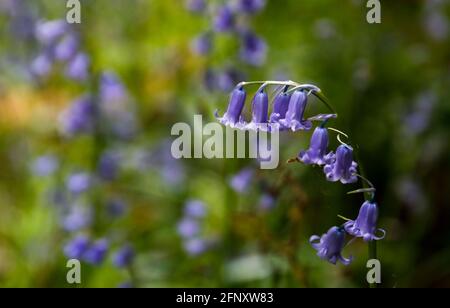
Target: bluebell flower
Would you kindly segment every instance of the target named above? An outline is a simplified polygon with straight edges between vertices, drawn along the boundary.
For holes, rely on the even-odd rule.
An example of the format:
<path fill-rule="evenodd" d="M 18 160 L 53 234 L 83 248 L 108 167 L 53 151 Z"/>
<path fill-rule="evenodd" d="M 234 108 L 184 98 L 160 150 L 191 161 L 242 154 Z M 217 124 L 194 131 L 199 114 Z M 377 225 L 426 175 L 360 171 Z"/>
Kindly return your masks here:
<path fill-rule="evenodd" d="M 195 54 L 204 56 L 210 53 L 212 49 L 212 41 L 211 34 L 209 33 L 204 33 L 202 34 L 201 34 L 193 40 L 191 44 L 191 48 L 192 50 Z"/>
<path fill-rule="evenodd" d="M 247 129 L 256 130 L 262 130 L 266 131 L 269 130 L 268 119 L 268 107 L 269 103 L 268 96 L 263 89 L 257 93 L 254 98 L 252 104 L 252 120 L 246 127 Z"/>
<path fill-rule="evenodd" d="M 118 174 L 119 168 L 119 163 L 120 159 L 118 153 L 109 151 L 107 151 L 101 155 L 97 168 L 100 178 L 106 181 L 111 181 L 116 179 Z"/>
<path fill-rule="evenodd" d="M 135 256 L 135 254 L 134 250 L 131 246 L 127 245 L 125 245 L 113 255 L 113 263 L 116 267 L 121 268 L 123 268 L 129 266 L 132 262 Z"/>
<path fill-rule="evenodd" d="M 63 134 L 70 136 L 83 133 L 90 133 L 94 130 L 96 114 L 97 113 L 96 108 L 90 96 L 83 96 L 72 103 L 62 114 L 60 119 L 61 127 Z"/>
<path fill-rule="evenodd" d="M 53 155 L 45 155 L 39 157 L 33 162 L 32 167 L 32 171 L 35 175 L 43 177 L 50 175 L 56 171 L 59 165 L 58 159 Z"/>
<path fill-rule="evenodd" d="M 90 245 L 83 255 L 83 260 L 90 264 L 97 265 L 101 264 L 104 260 L 106 256 L 109 246 L 109 242 L 105 239 L 100 239 Z"/>
<path fill-rule="evenodd" d="M 341 181 L 341 183 L 346 184 L 353 183 L 357 181 L 357 177 L 355 174 L 357 170 L 357 163 L 353 161 L 353 149 L 346 145 L 341 145 L 337 148 L 334 161 L 332 163 L 325 165 L 324 170 L 327 180 L 332 182 Z"/>
<path fill-rule="evenodd" d="M 327 261 L 333 264 L 337 264 L 337 261 L 341 261 L 344 265 L 348 265 L 352 262 L 352 258 L 344 258 L 341 253 L 344 247 L 345 243 L 345 233 L 344 228 L 332 227 L 328 232 L 320 237 L 316 235 L 312 236 L 309 241 L 313 248 L 317 251 L 317 255 L 322 259 Z"/>
<path fill-rule="evenodd" d="M 235 128 L 244 128 L 246 124 L 245 123 L 241 114 L 242 114 L 246 99 L 246 93 L 243 88 L 235 88 L 231 94 L 228 107 L 226 112 L 221 119 L 218 115 L 217 110 L 215 115 L 222 124 Z"/>
<path fill-rule="evenodd" d="M 206 1 L 207 0 L 186 0 L 186 8 L 190 11 L 196 13 L 200 13 L 205 11 L 207 6 Z"/>
<path fill-rule="evenodd" d="M 111 72 L 103 72 L 100 79 L 99 92 L 100 100 L 105 107 L 110 107 L 105 109 L 116 108 L 114 102 L 118 102 L 118 104 L 122 103 L 128 100 L 128 94 L 124 86 L 117 75 Z"/>
<path fill-rule="evenodd" d="M 202 239 L 198 238 L 192 238 L 187 240 L 186 240 L 184 244 L 184 248 L 187 254 L 191 256 L 197 256 L 203 253 L 207 250 L 208 246 L 206 241 Z"/>
<path fill-rule="evenodd" d="M 243 73 L 240 71 L 233 68 L 229 68 L 225 69 L 216 75 L 216 83 L 217 89 L 221 91 L 228 92 L 234 89 L 236 84 L 245 79 Z"/>
<path fill-rule="evenodd" d="M 236 6 L 238 11 L 243 13 L 252 14 L 260 11 L 265 7 L 266 1 L 267 0 L 237 0 Z"/>
<path fill-rule="evenodd" d="M 239 193 L 243 193 L 248 190 L 249 186 L 250 186 L 253 179 L 254 172 L 253 170 L 249 168 L 245 168 L 231 178 L 230 182 L 230 186 L 234 189 L 233 190 Z"/>
<path fill-rule="evenodd" d="M 73 57 L 69 62 L 68 64 L 65 72 L 66 76 L 74 80 L 79 81 L 85 81 L 88 79 L 89 75 L 89 70 L 90 60 L 88 56 L 84 53 L 79 53 Z"/>
<path fill-rule="evenodd" d="M 214 30 L 218 32 L 227 32 L 233 30 L 234 27 L 235 17 L 230 7 L 229 7 L 225 5 L 219 7 L 214 17 L 213 23 L 214 27 Z"/>
<path fill-rule="evenodd" d="M 267 45 L 265 41 L 250 31 L 244 31 L 241 36 L 241 43 L 240 56 L 243 61 L 251 65 L 256 66 L 260 66 L 264 64 L 266 60 L 267 50 Z"/>
<path fill-rule="evenodd" d="M 67 61 L 73 57 L 74 57 L 77 52 L 77 50 L 79 46 L 79 42 L 78 38 L 74 35 L 66 35 L 54 48 L 54 56 L 57 60 L 62 61 Z"/>
<path fill-rule="evenodd" d="M 74 194 L 79 194 L 84 192 L 89 189 L 92 183 L 92 180 L 90 175 L 89 174 L 80 172 L 81 173 L 76 173 L 72 174 L 67 178 L 66 182 L 66 186 L 69 191 Z"/>
<path fill-rule="evenodd" d="M 327 153 L 328 144 L 329 144 L 328 130 L 323 127 L 317 127 L 314 132 L 312 136 L 309 149 L 305 151 L 301 151 L 298 156 L 298 159 L 302 162 L 309 165 L 313 164 L 321 166 L 321 165 L 330 164 L 334 158 L 334 154 L 331 152 Z"/>
<path fill-rule="evenodd" d="M 263 211 L 269 211 L 273 209 L 276 203 L 276 201 L 274 197 L 271 195 L 266 193 L 262 195 L 259 200 L 259 209 Z"/>
<path fill-rule="evenodd" d="M 312 128 L 312 122 L 303 119 L 304 114 L 307 103 L 307 95 L 302 91 L 296 90 L 292 95 L 289 102 L 289 106 L 285 118 L 280 120 L 279 123 L 281 125 L 281 129 L 289 129 L 293 131 L 304 130 L 308 130 Z"/>
<path fill-rule="evenodd" d="M 81 259 L 83 255 L 89 247 L 89 242 L 90 244 L 89 238 L 83 235 L 77 235 L 77 236 L 68 242 L 64 247 L 64 252 L 65 256 L 71 259 Z"/>
<path fill-rule="evenodd" d="M 41 53 L 43 54 L 38 55 L 32 62 L 30 66 L 30 70 L 32 74 L 38 77 L 43 77 L 49 74 L 53 67 L 54 60 L 50 57 L 50 55 L 46 53 Z"/>
<path fill-rule="evenodd" d="M 178 223 L 177 230 L 179 235 L 184 238 L 191 238 L 199 234 L 200 228 L 199 224 L 195 219 L 189 218 L 184 218 Z"/>
<path fill-rule="evenodd" d="M 43 44 L 49 44 L 54 42 L 61 37 L 67 32 L 69 25 L 66 21 L 62 20 L 54 20 L 50 21 L 42 21 L 36 24 L 35 33 L 37 40 Z"/>
<path fill-rule="evenodd" d="M 186 204 L 184 210 L 184 214 L 189 217 L 196 218 L 201 218 L 205 216 L 206 214 L 206 209 L 205 205 L 202 201 L 196 200 L 189 200 Z"/>
<path fill-rule="evenodd" d="M 63 218 L 62 223 L 63 227 L 66 231 L 73 232 L 78 231 L 90 226 L 92 222 L 92 211 L 86 206 L 79 204 L 74 204 L 67 215 Z"/>
<path fill-rule="evenodd" d="M 280 93 L 274 98 L 273 103 L 273 108 L 272 112 L 270 116 L 270 122 L 273 123 L 278 123 L 281 119 L 285 119 L 286 114 L 289 107 L 289 103 L 290 101 L 291 95 L 283 91 L 284 92 Z"/>
<path fill-rule="evenodd" d="M 349 221 L 345 223 L 344 227 L 347 233 L 353 236 L 362 238 L 366 241 L 380 240 L 384 238 L 386 232 L 382 229 L 377 229 L 378 209 L 376 202 L 367 201 L 363 203 L 360 209 L 358 217 L 353 221 Z M 376 235 L 377 231 L 381 232 L 381 236 Z"/>

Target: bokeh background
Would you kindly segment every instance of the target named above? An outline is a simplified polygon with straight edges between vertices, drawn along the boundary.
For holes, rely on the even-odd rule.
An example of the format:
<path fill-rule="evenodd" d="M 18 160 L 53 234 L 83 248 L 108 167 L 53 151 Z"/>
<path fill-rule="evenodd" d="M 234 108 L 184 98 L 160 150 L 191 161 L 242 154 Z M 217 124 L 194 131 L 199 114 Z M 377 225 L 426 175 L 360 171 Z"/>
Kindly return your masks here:
<path fill-rule="evenodd" d="M 450 42 L 450 0 L 416 0 L 382 1 L 382 24 L 367 24 L 366 0 L 270 0 L 253 10 L 239 7 L 237 1 L 208 1 L 205 9 L 200 1 L 128 0 L 108 0 L 82 1 L 82 24 L 65 24 L 66 1 L 44 0 L 0 0 L 0 287 L 70 287 L 66 279 L 68 257 L 82 257 L 82 287 L 365 287 L 367 246 L 358 239 L 345 248 L 344 255 L 356 257 L 351 266 L 333 265 L 319 259 L 307 241 L 312 234 L 322 234 L 331 226 L 343 223 L 337 216 L 355 217 L 364 197 L 345 193 L 359 187 L 326 182 L 320 169 L 284 162 L 309 145 L 310 132 L 283 134 L 280 168 L 262 171 L 253 160 L 175 160 L 170 157 L 171 125 L 181 121 L 191 123 L 194 114 L 202 114 L 205 121 L 214 121 L 214 109 L 225 110 L 231 88 L 241 80 L 291 80 L 314 83 L 322 89 L 340 116 L 332 125 L 349 134 L 365 174 L 375 184 L 380 212 L 379 226 L 387 231 L 387 238 L 378 243 L 378 256 L 382 263 L 382 287 L 450 287 L 450 200 L 449 196 Z M 234 29 L 228 32 L 227 13 L 234 17 Z M 311 99 L 312 110 L 323 112 L 318 100 Z M 330 147 L 338 145 L 333 138 Z"/>

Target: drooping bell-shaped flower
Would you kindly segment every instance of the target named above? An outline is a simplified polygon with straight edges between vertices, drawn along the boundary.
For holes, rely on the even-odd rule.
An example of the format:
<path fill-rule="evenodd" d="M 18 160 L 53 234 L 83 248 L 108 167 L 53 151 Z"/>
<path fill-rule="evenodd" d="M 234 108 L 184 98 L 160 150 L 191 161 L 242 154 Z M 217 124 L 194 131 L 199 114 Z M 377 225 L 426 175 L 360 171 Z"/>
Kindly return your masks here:
<path fill-rule="evenodd" d="M 382 229 L 377 229 L 378 209 L 376 202 L 367 201 L 363 203 L 360 209 L 358 217 L 353 221 L 348 221 L 344 226 L 345 230 L 351 235 L 356 237 L 360 237 L 364 239 L 364 241 L 380 240 L 384 238 L 386 232 Z M 381 236 L 376 235 L 377 231 L 381 231 Z"/>
<path fill-rule="evenodd" d="M 72 239 L 65 245 L 63 249 L 65 256 L 71 259 L 80 259 L 88 248 L 90 243 L 90 241 L 88 237 L 84 235 L 78 235 Z"/>
<path fill-rule="evenodd" d="M 198 55 L 202 55 L 203 56 L 209 54 L 211 51 L 213 46 L 212 42 L 211 35 L 210 33 L 203 33 L 198 36 L 193 40 L 191 44 L 191 48 L 194 53 Z"/>
<path fill-rule="evenodd" d="M 62 61 L 67 61 L 73 57 L 76 53 L 79 46 L 79 39 L 74 35 L 66 35 L 54 48 L 54 55 L 57 60 Z"/>
<path fill-rule="evenodd" d="M 241 194 L 247 191 L 252 183 L 254 172 L 251 168 L 245 168 L 235 175 L 230 179 L 230 185 L 233 190 Z"/>
<path fill-rule="evenodd" d="M 66 69 L 65 74 L 67 77 L 77 81 L 86 81 L 89 75 L 89 70 L 90 60 L 88 56 L 84 53 L 79 53 L 73 57 L 68 64 L 68 65 Z"/>
<path fill-rule="evenodd" d="M 340 261 L 345 265 L 349 265 L 353 258 L 344 258 L 341 253 L 344 247 L 345 243 L 345 233 L 344 228 L 335 227 L 330 228 L 328 232 L 320 237 L 316 235 L 312 236 L 309 241 L 313 248 L 317 251 L 317 255 L 322 259 L 334 264 Z"/>
<path fill-rule="evenodd" d="M 266 60 L 267 49 L 267 45 L 265 41 L 250 31 L 244 31 L 242 34 L 242 39 L 241 43 L 240 56 L 242 60 L 248 64 L 255 66 L 259 66 L 263 65 Z"/>
<path fill-rule="evenodd" d="M 204 12 L 207 6 L 206 0 L 186 0 L 186 8 L 190 11 L 196 13 L 200 13 Z"/>
<path fill-rule="evenodd" d="M 192 238 L 187 240 L 186 240 L 184 244 L 184 248 L 187 254 L 193 257 L 196 256 L 200 255 L 205 252 L 208 248 L 209 244 L 206 240 L 199 238 Z"/>
<path fill-rule="evenodd" d="M 61 130 L 64 135 L 71 136 L 82 133 L 88 133 L 92 132 L 94 128 L 97 111 L 94 102 L 90 96 L 83 96 L 72 103 L 67 110 L 64 111 L 61 115 L 60 121 L 61 123 Z"/>
<path fill-rule="evenodd" d="M 199 233 L 200 229 L 200 227 L 198 221 L 192 218 L 187 217 L 183 219 L 178 223 L 177 228 L 178 233 L 181 237 L 186 238 L 191 238 L 195 236 Z"/>
<path fill-rule="evenodd" d="M 133 248 L 129 245 L 125 245 L 116 252 L 113 256 L 113 263 L 116 267 L 121 268 L 123 268 L 129 266 L 132 262 L 135 256 L 135 252 Z"/>
<path fill-rule="evenodd" d="M 326 175 L 328 181 L 336 182 L 341 180 L 341 183 L 346 184 L 353 183 L 357 181 L 357 177 L 355 174 L 357 170 L 357 163 L 353 159 L 353 150 L 350 146 L 346 145 L 341 145 L 337 148 L 334 161 L 324 167 L 324 172 Z"/>
<path fill-rule="evenodd" d="M 307 95 L 302 91 L 295 91 L 292 95 L 289 102 L 289 106 L 286 114 L 285 119 L 280 120 L 281 128 L 287 129 L 291 129 L 293 131 L 304 130 L 308 130 L 312 128 L 312 123 L 309 121 L 303 119 L 304 114 L 307 103 Z"/>
<path fill-rule="evenodd" d="M 230 7 L 229 7 L 225 5 L 219 7 L 213 20 L 214 30 L 218 32 L 226 32 L 231 31 L 234 27 L 235 17 Z"/>
<path fill-rule="evenodd" d="M 201 201 L 197 200 L 189 200 L 185 205 L 184 209 L 184 213 L 187 217 L 196 218 L 201 218 L 205 216 L 206 214 L 206 208 L 205 204 Z"/>
<path fill-rule="evenodd" d="M 329 144 L 328 130 L 326 128 L 318 126 L 315 130 L 312 136 L 309 149 L 305 151 L 301 151 L 298 156 L 298 159 L 302 162 L 309 165 L 315 164 L 320 166 L 331 163 L 334 158 L 334 154 L 331 152 L 327 153 L 328 144 Z"/>
<path fill-rule="evenodd" d="M 252 121 L 247 125 L 247 129 L 258 130 L 268 130 L 268 109 L 269 101 L 267 93 L 263 89 L 257 93 L 254 98 L 252 104 Z"/>
<path fill-rule="evenodd" d="M 276 123 L 280 120 L 285 118 L 289 106 L 289 102 L 291 97 L 288 93 L 282 92 L 275 97 L 273 101 L 273 108 L 272 112 L 270 116 L 270 122 L 272 123 Z"/>
<path fill-rule="evenodd" d="M 35 30 L 35 34 L 38 41 L 43 44 L 48 44 L 52 43 L 58 39 L 65 34 L 68 29 L 69 25 L 66 21 L 61 19 L 61 20 L 42 21 L 37 24 Z"/>
<path fill-rule="evenodd" d="M 258 12 L 263 9 L 266 3 L 266 0 L 238 0 L 236 5 L 239 12 L 242 12 L 248 14 L 253 14 Z"/>
<path fill-rule="evenodd" d="M 235 128 L 244 128 L 245 123 L 241 114 L 245 104 L 246 96 L 246 92 L 241 88 L 235 88 L 231 94 L 230 97 L 228 108 L 225 114 L 220 119 L 216 110 L 215 117 L 223 124 Z"/>
<path fill-rule="evenodd" d="M 83 255 L 83 260 L 90 264 L 97 265 L 101 264 L 104 260 L 106 256 L 108 250 L 109 244 L 107 240 L 105 239 L 100 239 L 95 242 L 87 249 Z"/>

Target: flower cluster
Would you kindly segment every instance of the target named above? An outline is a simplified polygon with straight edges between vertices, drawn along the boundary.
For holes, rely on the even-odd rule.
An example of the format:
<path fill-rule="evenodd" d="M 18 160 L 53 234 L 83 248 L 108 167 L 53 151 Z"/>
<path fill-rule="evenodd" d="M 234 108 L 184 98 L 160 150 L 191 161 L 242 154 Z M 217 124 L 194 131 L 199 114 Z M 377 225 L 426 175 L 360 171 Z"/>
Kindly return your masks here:
<path fill-rule="evenodd" d="M 80 39 L 77 33 L 70 24 L 63 20 L 53 20 L 49 21 L 42 21 L 38 22 L 35 28 L 35 37 L 41 46 L 41 50 L 39 54 L 33 61 L 31 65 L 31 72 L 38 77 L 43 77 L 48 75 L 56 65 L 60 65 L 64 66 L 64 72 L 67 78 L 77 81 L 86 81 L 89 76 L 90 59 L 86 53 L 81 50 L 80 45 Z"/>
<path fill-rule="evenodd" d="M 336 117 L 336 114 L 321 114 L 309 118 L 305 118 L 305 113 L 308 101 L 308 95 L 317 88 L 308 85 L 302 86 L 288 81 L 277 83 L 283 85 L 282 91 L 276 95 L 273 101 L 273 109 L 269 116 L 269 98 L 266 89 L 267 83 L 263 84 L 258 90 L 252 100 L 252 113 L 250 121 L 246 121 L 243 112 L 247 96 L 244 86 L 249 83 L 240 83 L 231 93 L 227 110 L 222 117 L 216 112 L 215 117 L 223 124 L 235 128 L 244 130 L 281 131 L 290 131 L 311 130 L 313 120 L 324 120 Z"/>
<path fill-rule="evenodd" d="M 265 63 L 268 49 L 266 42 L 247 26 L 249 23 L 248 18 L 264 9 L 266 2 L 265 0 L 239 0 L 218 4 L 203 0 L 187 0 L 186 5 L 187 9 L 192 12 L 209 18 L 210 22 L 210 29 L 199 35 L 192 41 L 191 46 L 192 51 L 201 56 L 206 56 L 212 54 L 214 47 L 214 38 L 219 35 L 230 34 L 238 40 L 240 46 L 237 54 L 240 61 L 251 66 L 260 66 Z M 207 89 L 229 91 L 233 85 L 237 83 L 242 75 L 236 68 L 229 67 L 221 70 L 209 69 L 206 71 L 204 79 Z"/>
<path fill-rule="evenodd" d="M 311 130 L 313 121 L 322 121 L 321 125 L 316 127 L 312 135 L 309 148 L 300 152 L 295 160 L 307 165 L 315 165 L 321 167 L 328 181 L 349 184 L 357 182 L 359 178 L 367 182 L 371 187 L 367 189 L 361 189 L 353 192 L 367 192 L 372 194 L 372 198 L 362 204 L 358 217 L 354 220 L 349 220 L 340 227 L 332 227 L 328 232 L 321 236 L 314 235 L 310 238 L 310 242 L 320 258 L 335 264 L 339 261 L 346 265 L 350 264 L 352 258 L 344 258 L 341 253 L 345 245 L 346 234 L 362 239 L 367 242 L 384 239 L 385 231 L 377 228 L 378 212 L 378 207 L 374 200 L 375 196 L 375 189 L 369 181 L 357 173 L 358 164 L 353 160 L 353 147 L 341 141 L 340 137 L 347 135 L 335 129 L 331 129 L 339 133 L 337 140 L 341 143 L 334 152 L 329 150 L 329 137 L 327 125 L 330 120 L 337 117 L 336 113 L 326 114 L 321 114 L 305 119 L 305 110 L 307 106 L 308 95 L 314 94 L 331 109 L 321 93 L 320 89 L 312 85 L 302 85 L 289 81 L 267 81 L 265 82 L 241 82 L 231 93 L 227 110 L 222 117 L 216 116 L 221 123 L 234 128 L 246 130 L 283 131 L 292 131 Z M 255 95 L 252 102 L 252 116 L 250 122 L 245 120 L 243 113 L 246 100 L 246 94 L 244 87 L 253 84 L 262 84 Z M 252 176 L 251 170 L 245 169 L 231 180 L 231 184 L 234 189 L 239 192 L 245 191 Z M 272 111 L 269 116 L 269 100 L 265 88 L 269 85 L 276 85 L 282 88 L 274 98 Z"/>
<path fill-rule="evenodd" d="M 185 205 L 184 209 L 183 218 L 179 222 L 177 228 L 178 233 L 183 240 L 184 243 L 183 246 L 186 253 L 192 256 L 197 256 L 203 253 L 209 249 L 211 245 L 211 241 L 202 237 L 201 234 L 201 219 L 205 218 L 206 212 L 206 208 L 203 202 L 196 200 L 189 200 Z"/>

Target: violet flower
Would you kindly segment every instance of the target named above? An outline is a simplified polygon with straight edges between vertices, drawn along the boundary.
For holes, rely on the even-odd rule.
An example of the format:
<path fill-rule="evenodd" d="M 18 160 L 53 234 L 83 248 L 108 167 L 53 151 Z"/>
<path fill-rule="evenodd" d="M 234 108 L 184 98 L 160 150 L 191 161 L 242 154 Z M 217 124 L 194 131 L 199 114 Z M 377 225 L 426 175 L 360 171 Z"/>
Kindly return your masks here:
<path fill-rule="evenodd" d="M 105 239 L 102 239 L 98 240 L 94 243 L 90 245 L 83 255 L 83 260 L 90 264 L 97 265 L 101 264 L 104 260 L 106 256 L 106 254 L 108 250 L 109 244 L 107 240 Z"/>
<path fill-rule="evenodd" d="M 79 81 L 84 81 L 88 79 L 89 73 L 90 58 L 85 54 L 83 53 L 79 53 L 69 62 L 65 72 L 66 76 L 74 80 Z"/>
<path fill-rule="evenodd" d="M 66 35 L 54 48 L 54 55 L 57 60 L 62 61 L 67 61 L 73 57 L 74 57 L 76 53 L 79 46 L 79 41 L 76 36 L 72 35 Z"/>
<path fill-rule="evenodd" d="M 54 20 L 50 21 L 45 21 L 39 22 L 36 26 L 35 33 L 37 40 L 43 44 L 50 44 L 64 35 L 68 29 L 68 23 L 63 20 Z"/>
<path fill-rule="evenodd" d="M 129 266 L 132 262 L 135 256 L 135 254 L 134 250 L 131 246 L 127 245 L 125 245 L 113 255 L 113 260 L 112 260 L 114 265 L 119 268 L 123 268 Z"/>
<path fill-rule="evenodd" d="M 333 227 L 326 233 L 322 235 L 322 237 L 315 235 L 312 236 L 309 241 L 313 248 L 317 251 L 317 255 L 322 259 L 334 264 L 340 261 L 345 265 L 349 265 L 353 258 L 344 258 L 341 253 L 344 247 L 345 243 L 345 232 L 343 228 Z"/>
<path fill-rule="evenodd" d="M 192 41 L 191 48 L 192 50 L 195 54 L 204 56 L 210 53 L 212 49 L 212 45 L 211 34 L 209 33 L 205 33 L 201 34 Z"/>
<path fill-rule="evenodd" d="M 325 175 L 326 173 L 327 180 L 332 182 L 341 181 L 341 183 L 346 184 L 353 183 L 357 181 L 357 177 L 355 174 L 357 170 L 357 163 L 353 159 L 353 149 L 347 145 L 340 145 L 336 151 L 335 159 L 332 163 L 325 165 L 324 170 Z"/>
<path fill-rule="evenodd" d="M 281 120 L 281 119 L 285 119 L 286 114 L 288 110 L 290 101 L 291 95 L 283 91 L 283 92 L 279 94 L 274 98 L 273 103 L 273 108 L 272 113 L 270 116 L 270 121 L 271 123 L 275 123 Z"/>
<path fill-rule="evenodd" d="M 92 212 L 88 207 L 79 204 L 75 204 L 70 210 L 67 216 L 64 217 L 62 223 L 64 229 L 69 232 L 73 232 L 81 230 L 89 226 L 92 222 L 93 217 Z"/>
<path fill-rule="evenodd" d="M 207 0 L 186 0 L 186 8 L 190 11 L 196 13 L 200 13 L 204 12 L 207 6 L 206 1 Z"/>
<path fill-rule="evenodd" d="M 60 121 L 61 123 L 61 128 L 62 132 L 66 135 L 71 136 L 82 133 L 89 133 L 93 131 L 95 123 L 94 122 L 96 115 L 96 108 L 90 96 L 83 96 L 72 103 L 70 107 L 62 113 Z"/>
<path fill-rule="evenodd" d="M 241 114 L 245 104 L 246 97 L 246 93 L 243 88 L 235 88 L 231 94 L 228 107 L 226 113 L 220 119 L 216 110 L 215 117 L 223 124 L 229 126 L 233 128 L 239 128 L 241 129 L 245 127 L 245 123 Z"/>
<path fill-rule="evenodd" d="M 66 182 L 66 186 L 69 191 L 74 194 L 79 194 L 89 189 L 92 183 L 92 180 L 89 174 L 85 173 L 75 173 L 73 174 L 72 174 L 68 177 Z"/>
<path fill-rule="evenodd" d="M 334 158 L 334 154 L 331 152 L 327 153 L 327 148 L 329 143 L 328 130 L 323 127 L 317 127 L 312 135 L 309 149 L 305 151 L 301 151 L 298 156 L 298 159 L 302 162 L 309 165 L 315 164 L 321 166 L 321 165 L 330 164 Z"/>
<path fill-rule="evenodd" d="M 59 165 L 59 163 L 56 157 L 52 155 L 44 155 L 46 156 L 41 156 L 39 157 L 33 162 L 32 167 L 33 174 L 38 175 L 36 176 L 44 177 L 50 175 L 56 171 Z"/>
<path fill-rule="evenodd" d="M 252 120 L 246 127 L 247 129 L 258 130 L 268 130 L 269 126 L 268 125 L 268 109 L 269 101 L 268 96 L 263 89 L 257 93 L 254 98 L 252 104 Z"/>
<path fill-rule="evenodd" d="M 258 12 L 262 10 L 266 4 L 266 0 L 237 0 L 237 2 L 236 6 L 238 11 L 241 12 L 249 14 L 253 14 Z"/>
<path fill-rule="evenodd" d="M 186 203 L 184 210 L 184 214 L 188 217 L 195 218 L 201 218 L 205 216 L 206 212 L 205 204 L 201 201 L 197 200 L 191 200 Z"/>
<path fill-rule="evenodd" d="M 68 258 L 73 259 L 80 259 L 89 247 L 89 238 L 83 235 L 78 235 L 67 243 L 64 247 L 63 249 L 64 253 Z"/>
<path fill-rule="evenodd" d="M 227 32 L 231 31 L 234 27 L 234 23 L 235 19 L 234 15 L 232 11 L 228 6 L 225 5 L 220 7 L 219 8 L 214 17 L 213 23 L 215 31 L 220 32 Z"/>
<path fill-rule="evenodd" d="M 360 209 L 358 217 L 353 221 L 348 221 L 344 226 L 346 232 L 353 236 L 363 238 L 365 242 L 376 240 L 380 240 L 384 238 L 386 233 L 383 229 L 377 229 L 378 209 L 377 204 L 371 201 L 367 201 L 363 203 Z M 382 232 L 381 236 L 376 236 L 377 231 Z"/>
<path fill-rule="evenodd" d="M 307 103 L 307 95 L 302 91 L 296 90 L 292 95 L 289 102 L 289 106 L 286 114 L 285 119 L 281 119 L 279 122 L 281 125 L 281 129 L 290 129 L 294 132 L 300 130 L 308 130 L 312 128 L 312 122 L 303 119 L 304 114 Z"/>
<path fill-rule="evenodd" d="M 177 227 L 178 233 L 181 237 L 186 238 L 191 238 L 199 234 L 200 228 L 199 224 L 195 219 L 189 218 L 184 218 L 179 222 Z"/>
<path fill-rule="evenodd" d="M 197 256 L 203 253 L 207 250 L 208 246 L 206 241 L 202 239 L 197 238 L 193 238 L 188 240 L 184 243 L 184 248 L 187 254 L 191 256 Z"/>
<path fill-rule="evenodd" d="M 245 168 L 231 178 L 230 183 L 230 185 L 233 189 L 234 190 L 239 193 L 244 193 L 249 187 L 252 181 L 254 172 L 253 170 L 249 168 Z"/>
<path fill-rule="evenodd" d="M 267 50 L 267 45 L 265 41 L 250 31 L 245 31 L 242 35 L 242 39 L 240 52 L 240 56 L 242 60 L 248 64 L 255 66 L 260 66 L 264 64 L 266 60 Z"/>

